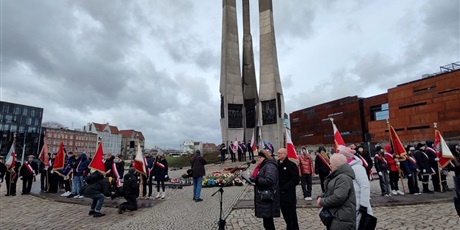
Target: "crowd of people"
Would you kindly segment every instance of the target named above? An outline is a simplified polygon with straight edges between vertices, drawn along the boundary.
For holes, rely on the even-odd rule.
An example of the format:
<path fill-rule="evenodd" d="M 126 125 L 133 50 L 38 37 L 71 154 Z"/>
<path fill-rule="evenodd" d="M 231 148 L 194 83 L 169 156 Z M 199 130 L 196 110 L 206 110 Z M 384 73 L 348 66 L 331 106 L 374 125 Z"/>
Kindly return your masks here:
<path fill-rule="evenodd" d="M 373 179 L 373 168 L 378 175 L 382 197 L 404 195 L 399 186 L 399 182 L 405 177 L 409 194 L 416 195 L 427 193 L 451 191 L 447 183 L 448 171 L 454 171 L 455 177 L 460 177 L 460 145 L 452 146 L 451 151 L 455 157 L 450 163 L 440 166 L 439 161 L 441 156 L 435 151 L 431 141 L 406 147 L 407 155 L 403 156 L 394 154 L 390 146 L 376 146 L 374 158 L 361 146 L 339 146 L 337 153 L 329 154 L 324 146 L 319 147 L 314 157 L 310 153 L 306 147 L 302 147 L 297 162 L 289 160 L 286 148 L 281 148 L 275 153 L 269 145 L 258 151 L 256 156 L 249 155 L 249 159 L 257 157 L 257 165 L 250 178 L 254 185 L 255 216 L 263 219 L 264 229 L 274 229 L 274 218 L 283 215 L 287 229 L 299 229 L 296 210 L 296 186 L 300 183 L 304 200 L 312 201 L 312 178 L 318 174 L 321 184 L 321 192 L 316 199 L 316 205 L 322 209 L 320 217 L 328 229 L 363 229 L 363 221 L 374 215 L 370 202 L 370 183 Z M 90 170 L 88 167 L 91 160 L 83 153 L 68 152 L 65 158 L 65 165 L 63 169 L 53 170 L 56 154 L 50 154 L 49 166 L 31 156 L 22 165 L 17 161 L 10 171 L 4 166 L 3 158 L 0 164 L 0 183 L 5 177 L 7 190 L 6 196 L 16 196 L 17 181 L 22 180 L 22 194 L 29 194 L 37 175 L 41 174 L 41 192 L 57 193 L 60 188 L 65 188 L 63 196 L 78 198 L 86 197 L 92 199 L 89 215 L 96 217 L 105 216 L 101 211 L 105 198 L 118 194 L 127 200 L 119 206 L 119 214 L 129 210 L 133 211 L 138 209 L 137 200 L 138 196 L 151 197 L 153 193 L 152 183 L 156 180 L 156 199 L 165 199 L 165 183 L 168 179 L 168 163 L 163 153 L 158 153 L 155 157 L 145 154 L 146 174 L 140 174 L 131 166 L 125 176 L 124 163 L 119 157 L 107 154 L 104 161 L 105 171 Z M 193 183 L 193 201 L 198 202 L 203 201 L 201 194 L 202 179 L 206 175 L 205 166 L 207 162 L 197 150 L 190 160 Z M 233 161 L 237 153 L 239 161 L 245 161 L 246 153 L 250 146 L 240 143 L 231 157 Z M 246 151 L 239 155 L 239 148 Z M 423 186 L 419 190 L 419 179 Z M 222 163 L 226 160 L 224 155 Z M 221 150 L 226 150 L 224 145 Z M 121 177 L 124 183 L 121 185 Z"/>

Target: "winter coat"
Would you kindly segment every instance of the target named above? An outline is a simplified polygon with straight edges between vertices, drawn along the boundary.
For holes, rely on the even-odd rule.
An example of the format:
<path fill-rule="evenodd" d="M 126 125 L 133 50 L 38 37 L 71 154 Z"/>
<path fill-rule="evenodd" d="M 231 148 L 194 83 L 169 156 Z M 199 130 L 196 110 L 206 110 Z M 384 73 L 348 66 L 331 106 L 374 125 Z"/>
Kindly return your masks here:
<path fill-rule="evenodd" d="M 433 172 L 432 168 L 431 168 L 429 159 L 428 157 L 423 150 L 420 149 L 415 151 L 414 155 L 417 162 L 417 164 L 419 168 L 422 172 L 422 174 L 427 175 L 431 175 Z"/>
<path fill-rule="evenodd" d="M 303 174 L 311 174 L 313 177 L 314 175 L 315 170 L 314 168 L 313 161 L 310 154 L 304 155 L 306 154 L 301 154 L 299 158 L 300 167 L 302 175 Z"/>
<path fill-rule="evenodd" d="M 388 164 L 385 160 L 385 157 L 383 157 L 379 154 L 376 154 L 374 158 L 375 163 L 374 164 L 375 167 L 378 173 L 379 172 L 384 171 L 385 173 L 388 169 Z"/>
<path fill-rule="evenodd" d="M 398 171 L 396 160 L 394 158 L 390 153 L 385 153 L 385 157 L 388 163 L 390 172 L 393 172 Z"/>
<path fill-rule="evenodd" d="M 325 186 L 326 190 L 320 201 L 321 206 L 329 209 L 329 210 L 333 216 L 333 219 L 329 229 L 333 230 L 338 229 L 347 229 L 354 230 L 356 225 L 356 201 L 353 180 L 355 177 L 353 170 L 349 164 L 344 164 L 332 172 L 325 180 Z"/>
<path fill-rule="evenodd" d="M 112 156 L 104 162 L 105 169 L 106 170 L 104 171 L 109 173 L 106 173 L 106 177 L 111 177 L 115 178 L 115 176 L 111 169 L 112 169 L 112 166 L 114 162 L 115 156 Z"/>
<path fill-rule="evenodd" d="M 192 176 L 193 178 L 197 178 L 202 177 L 206 175 L 204 165 L 208 164 L 207 163 L 205 159 L 202 156 L 195 154 L 195 156 L 191 158 L 190 163 L 191 163 L 192 171 Z"/>
<path fill-rule="evenodd" d="M 120 178 L 124 178 L 124 161 L 120 160 L 122 161 L 115 163 L 117 169 L 118 175 L 119 173 Z"/>
<path fill-rule="evenodd" d="M 349 163 L 353 170 L 355 175 L 355 179 L 353 181 L 354 188 L 356 200 L 356 210 L 358 211 L 360 207 L 360 206 L 367 207 L 367 213 L 371 215 L 373 214 L 372 209 L 370 203 L 370 184 L 365 170 L 366 170 L 363 166 L 361 160 L 355 156 L 355 159 L 350 162 Z"/>
<path fill-rule="evenodd" d="M 165 181 L 169 179 L 166 177 L 168 174 L 168 164 L 166 159 L 162 159 L 159 161 L 158 162 L 158 158 L 154 161 L 152 172 L 152 176 L 154 176 L 156 181 Z"/>
<path fill-rule="evenodd" d="M 124 198 L 125 197 L 137 197 L 139 193 L 139 185 L 137 176 L 133 174 L 129 173 L 124 176 L 123 185 Z"/>
<path fill-rule="evenodd" d="M 255 211 L 255 216 L 259 218 L 265 218 L 280 217 L 280 198 L 279 181 L 278 166 L 274 160 L 265 159 L 261 164 L 260 169 L 255 179 L 254 197 Z M 269 190 L 273 191 L 273 201 L 262 201 L 261 197 L 260 192 L 265 190 Z"/>
<path fill-rule="evenodd" d="M 87 173 L 85 172 L 89 169 L 88 168 L 90 161 L 87 159 L 86 154 L 82 153 L 77 160 L 72 163 L 72 165 L 74 176 L 82 176 Z"/>
<path fill-rule="evenodd" d="M 320 159 L 319 154 L 318 154 L 315 159 L 315 173 L 318 175 L 329 175 L 330 171 L 330 168 Z"/>
<path fill-rule="evenodd" d="M 28 170 L 25 164 L 25 162 L 20 169 L 19 174 L 19 176 L 21 176 L 25 178 L 31 178 L 37 175 L 38 173 L 38 164 L 34 161 L 30 162 L 26 161 L 31 167 L 32 169 L 32 173 Z"/>
<path fill-rule="evenodd" d="M 109 181 L 105 178 L 103 174 L 98 171 L 95 171 L 97 172 L 91 174 L 87 177 L 85 181 L 89 184 L 85 187 L 80 192 L 83 196 L 87 196 L 90 197 L 98 194 L 102 194 L 107 197 L 111 196 L 110 188 L 111 190 Z"/>
<path fill-rule="evenodd" d="M 299 173 L 298 166 L 287 158 L 282 162 L 278 160 L 279 183 L 280 193 L 280 204 L 289 204 L 296 206 L 296 187 L 299 183 L 300 178 Z"/>

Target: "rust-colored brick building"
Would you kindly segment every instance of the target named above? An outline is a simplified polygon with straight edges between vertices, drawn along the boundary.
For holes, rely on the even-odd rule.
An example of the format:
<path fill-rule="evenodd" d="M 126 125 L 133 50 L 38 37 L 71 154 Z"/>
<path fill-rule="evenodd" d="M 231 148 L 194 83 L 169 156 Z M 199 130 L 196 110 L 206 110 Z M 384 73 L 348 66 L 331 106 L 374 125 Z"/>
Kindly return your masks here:
<path fill-rule="evenodd" d="M 438 123 L 438 128 L 446 140 L 456 141 L 460 140 L 460 67 L 459 63 L 452 63 L 452 69 L 410 82 L 402 84 L 390 89 L 386 93 L 366 98 L 358 98 L 357 96 L 347 97 L 290 113 L 291 133 L 293 141 L 296 146 L 307 145 L 333 145 L 332 124 L 327 118 L 333 118 L 346 143 L 363 143 L 369 141 L 373 143 L 380 142 L 388 142 L 389 138 L 387 119 L 394 128 L 402 142 L 408 143 L 434 139 L 434 122 Z"/>
<path fill-rule="evenodd" d="M 52 128 L 44 127 L 46 138 L 49 153 L 57 153 L 61 140 L 63 141 L 67 152 L 83 152 L 88 153 L 88 156 L 90 156 L 96 152 L 97 144 L 97 135 L 93 133 L 74 130 L 67 129 L 63 128 Z"/>

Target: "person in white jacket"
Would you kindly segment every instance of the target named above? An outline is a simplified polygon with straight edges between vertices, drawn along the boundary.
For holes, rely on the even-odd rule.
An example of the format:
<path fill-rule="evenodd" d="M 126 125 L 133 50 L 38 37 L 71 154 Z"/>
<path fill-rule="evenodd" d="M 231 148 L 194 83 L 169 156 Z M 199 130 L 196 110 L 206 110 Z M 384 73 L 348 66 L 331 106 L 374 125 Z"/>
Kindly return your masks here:
<path fill-rule="evenodd" d="M 339 153 L 345 156 L 349 165 L 351 166 L 355 174 L 355 178 L 353 181 L 356 199 L 356 229 L 358 229 L 362 213 L 366 213 L 370 215 L 373 215 L 372 209 L 370 203 L 370 184 L 367 175 L 366 170 L 362 164 L 361 160 L 354 155 L 356 150 L 343 146 L 339 148 Z"/>

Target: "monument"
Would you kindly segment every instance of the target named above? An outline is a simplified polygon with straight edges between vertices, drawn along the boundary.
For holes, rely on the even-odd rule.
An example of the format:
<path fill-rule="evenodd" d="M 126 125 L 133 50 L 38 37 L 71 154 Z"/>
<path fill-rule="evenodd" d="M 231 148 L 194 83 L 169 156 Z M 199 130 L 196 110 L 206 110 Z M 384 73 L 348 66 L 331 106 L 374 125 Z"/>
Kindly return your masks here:
<path fill-rule="evenodd" d="M 259 114 L 262 122 L 261 131 L 263 140 L 273 144 L 275 150 L 285 145 L 284 144 L 284 100 L 278 65 L 276 44 L 274 27 L 273 10 L 272 0 L 259 0 L 259 15 L 260 37 L 260 73 L 259 90 L 259 101 L 261 110 Z"/>
<path fill-rule="evenodd" d="M 254 59 L 252 38 L 250 24 L 250 19 L 249 0 L 242 0 L 243 8 L 243 44 L 243 56 L 242 79 L 242 87 L 244 99 L 244 112 L 245 118 L 244 129 L 245 127 L 244 137 L 246 141 L 250 141 L 255 130 L 254 130 L 258 124 L 258 118 L 257 111 L 258 101 L 257 86 Z"/>
<path fill-rule="evenodd" d="M 222 141 L 228 145 L 232 141 L 247 141 L 251 139 L 255 128 L 259 126 L 263 141 L 271 143 L 276 150 L 284 145 L 284 101 L 278 65 L 273 18 L 273 8 L 271 0 L 259 0 L 260 51 L 260 67 L 259 94 L 257 94 L 257 87 L 252 40 L 250 25 L 249 0 L 243 0 L 243 67 L 240 67 L 236 0 L 223 0 L 222 42 L 220 92 L 221 96 L 221 117 L 220 121 L 222 133 Z"/>
<path fill-rule="evenodd" d="M 222 134 L 222 141 L 228 146 L 231 141 L 243 141 L 244 135 L 243 112 L 243 105 L 244 101 L 242 89 L 241 69 L 240 64 L 238 32 L 236 6 L 236 0 L 223 0 L 222 42 L 221 53 L 221 74 L 220 83 L 221 105 L 221 117 L 220 121 Z"/>

